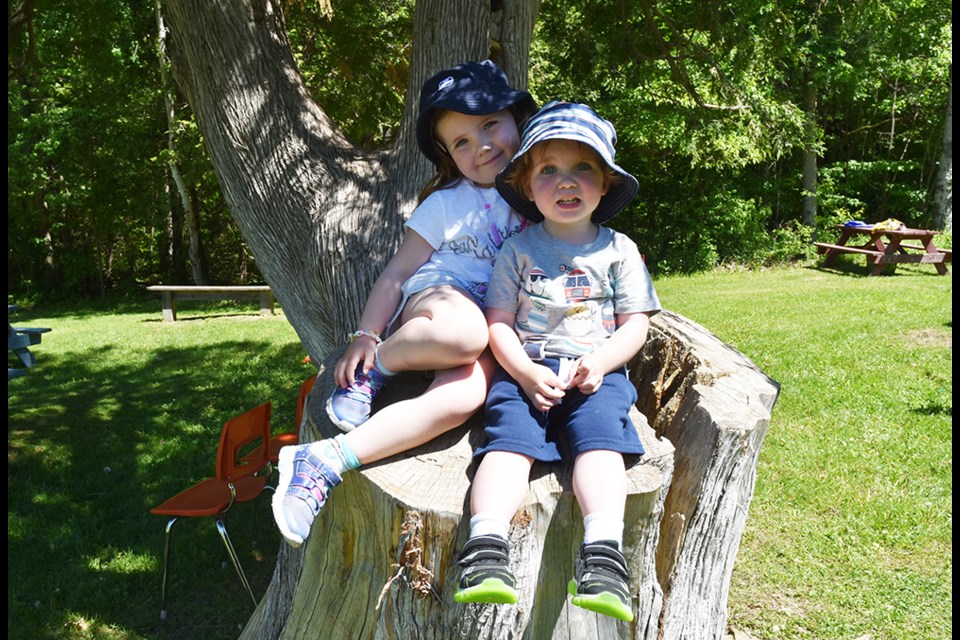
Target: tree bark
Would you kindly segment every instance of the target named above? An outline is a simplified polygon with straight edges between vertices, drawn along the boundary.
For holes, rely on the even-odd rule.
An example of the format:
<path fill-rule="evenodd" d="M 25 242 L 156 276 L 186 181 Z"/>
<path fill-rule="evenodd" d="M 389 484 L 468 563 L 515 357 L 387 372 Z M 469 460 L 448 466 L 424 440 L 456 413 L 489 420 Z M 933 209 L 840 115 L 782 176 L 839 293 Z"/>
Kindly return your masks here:
<path fill-rule="evenodd" d="M 757 460 L 780 386 L 738 351 L 713 336 L 707 329 L 677 314 L 665 310 L 653 318 L 651 335 L 631 369 L 639 397 L 637 407 L 648 417 L 657 436 L 667 438 L 676 448 L 673 482 L 668 493 L 657 554 L 657 570 L 664 593 L 664 607 L 660 622 L 661 640 L 719 639 L 724 635 L 730 581 L 755 484 Z"/>
<path fill-rule="evenodd" d="M 318 362 L 343 341 L 342 335 L 353 329 L 371 285 L 399 244 L 405 219 L 413 211 L 420 188 L 431 175 L 430 164 L 418 153 L 413 132 L 419 92 L 423 80 L 440 69 L 468 59 L 480 60 L 490 56 L 490 28 L 495 25 L 502 42 L 517 47 L 503 53 L 511 69 L 526 69 L 537 2 L 504 0 L 495 15 L 488 5 L 467 0 L 418 0 L 414 15 L 416 38 L 408 80 L 405 113 L 395 147 L 368 154 L 349 142 L 321 109 L 312 101 L 294 62 L 278 5 L 268 0 L 165 0 L 169 50 L 176 80 L 193 109 L 228 205 L 263 274 L 309 354 Z M 510 78 L 515 86 L 526 87 L 525 74 Z"/>
<path fill-rule="evenodd" d="M 716 339 L 704 328 L 666 310 L 654 318 L 647 344 L 631 365 L 632 378 L 640 393 L 634 420 L 648 453 L 629 468 L 630 489 L 627 503 L 624 548 L 631 574 L 635 621 L 624 623 L 571 606 L 565 588 L 583 531 L 582 519 L 570 486 L 571 466 L 535 464 L 527 497 L 511 526 L 511 562 L 522 598 L 516 606 L 460 605 L 451 600 L 459 574 L 455 558 L 468 533 L 469 485 L 475 468 L 470 455 L 482 439 L 481 416 L 419 448 L 347 475 L 317 519 L 307 543 L 300 550 L 282 549 L 272 582 L 240 638 L 301 638 L 320 633 L 331 640 L 405 638 L 446 640 L 450 638 L 556 640 L 592 638 L 671 639 L 718 639 L 724 636 L 729 583 L 754 485 L 757 458 L 779 387 L 743 355 Z M 322 408 L 333 387 L 329 366 L 339 353 L 329 357 L 307 402 L 300 440 L 309 441 L 337 434 Z M 410 374 L 386 387 L 384 404 L 423 390 L 428 382 L 420 375 Z"/>
<path fill-rule="evenodd" d="M 817 91 L 812 76 L 812 72 L 807 73 L 808 78 L 804 88 L 804 96 L 805 136 L 802 161 L 802 223 L 814 229 L 813 240 L 816 240 L 817 189 Z"/>
<path fill-rule="evenodd" d="M 934 186 L 934 228 L 943 231 L 952 232 L 952 63 L 950 69 L 950 82 L 948 86 L 948 98 L 945 116 L 940 158 Z"/>

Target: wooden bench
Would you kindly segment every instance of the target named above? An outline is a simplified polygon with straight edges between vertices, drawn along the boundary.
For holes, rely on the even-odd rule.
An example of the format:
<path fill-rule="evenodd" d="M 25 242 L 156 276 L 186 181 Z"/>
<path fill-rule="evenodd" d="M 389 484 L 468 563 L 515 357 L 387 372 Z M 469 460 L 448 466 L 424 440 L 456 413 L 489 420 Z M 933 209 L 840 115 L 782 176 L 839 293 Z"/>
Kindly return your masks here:
<path fill-rule="evenodd" d="M 936 251 L 945 255 L 943 262 L 952 262 L 952 249 L 946 248 L 937 247 Z M 926 250 L 924 246 L 919 244 L 905 243 L 900 243 L 899 247 L 921 251 Z"/>
<path fill-rule="evenodd" d="M 952 254 L 950 250 L 937 249 L 936 253 L 924 253 L 912 254 L 893 252 L 884 252 L 856 247 L 824 243 L 814 243 L 820 253 L 825 253 L 829 251 L 836 252 L 861 254 L 873 257 L 868 259 L 868 263 L 876 265 L 915 263 L 936 264 L 946 262 L 952 262 Z M 909 245 L 899 244 L 900 248 L 918 249 L 924 251 L 925 247 L 918 245 Z"/>
<path fill-rule="evenodd" d="M 862 248 L 826 243 L 817 242 L 813 244 L 816 246 L 819 253 L 825 253 L 829 250 L 832 250 L 847 253 L 854 253 L 879 257 L 884 255 L 882 251 L 864 249 Z"/>
<path fill-rule="evenodd" d="M 157 292 L 161 294 L 163 321 L 173 323 L 176 319 L 176 302 L 178 298 L 182 300 L 231 300 L 260 299 L 260 316 L 271 316 L 274 312 L 274 298 L 270 287 L 266 285 L 234 286 L 199 286 L 177 285 L 155 285 L 146 287 L 148 291 Z"/>

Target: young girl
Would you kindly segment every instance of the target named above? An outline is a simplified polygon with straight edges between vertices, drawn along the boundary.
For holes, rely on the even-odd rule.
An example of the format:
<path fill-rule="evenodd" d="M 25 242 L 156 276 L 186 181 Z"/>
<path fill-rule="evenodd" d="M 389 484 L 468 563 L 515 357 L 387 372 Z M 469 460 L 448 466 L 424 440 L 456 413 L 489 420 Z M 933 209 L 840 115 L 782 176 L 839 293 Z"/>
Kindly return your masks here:
<path fill-rule="evenodd" d="M 412 448 L 466 421 L 482 405 L 494 362 L 487 348 L 488 332 L 482 309 L 493 262 L 504 240 L 520 231 L 525 223 L 495 190 L 495 178 L 519 147 L 519 127 L 537 107 L 529 93 L 511 88 L 504 72 L 489 60 L 464 63 L 428 78 L 421 91 L 416 133 L 419 149 L 436 166 L 436 174 L 422 191 L 419 204 L 406 224 L 407 232 L 399 248 L 373 286 L 356 331 L 349 336 L 350 344 L 332 371 L 338 387 L 326 404 L 331 419 L 345 434 L 318 442 L 282 448 L 279 458 L 280 480 L 272 501 L 274 517 L 282 534 L 293 547 L 302 544 L 331 489 L 339 483 L 344 472 Z M 395 373 L 409 370 L 437 371 L 425 394 L 390 405 L 370 417 L 372 400 Z"/>
<path fill-rule="evenodd" d="M 518 596 L 508 560 L 508 535 L 511 520 L 525 498 L 533 460 L 558 461 L 563 453 L 573 459 L 573 488 L 584 518 L 585 534 L 568 588 L 574 605 L 625 620 L 633 618 L 626 565 L 621 549 L 627 488 L 624 456 L 645 452 L 627 412 L 638 398 L 624 367 L 646 341 L 650 317 L 661 308 L 637 246 L 626 236 L 598 225 L 620 212 L 637 193 L 638 181 L 614 163 L 615 129 L 585 105 L 552 102 L 533 116 L 524 130 L 520 152 L 496 179 L 501 196 L 534 225 L 505 242 L 492 274 L 486 305 L 490 346 L 502 368 L 494 375 L 486 402 L 485 427 L 487 443 L 474 454 L 482 458 L 474 478 L 471 495 L 470 536 L 458 558 L 462 571 L 456 602 L 516 603 Z"/>

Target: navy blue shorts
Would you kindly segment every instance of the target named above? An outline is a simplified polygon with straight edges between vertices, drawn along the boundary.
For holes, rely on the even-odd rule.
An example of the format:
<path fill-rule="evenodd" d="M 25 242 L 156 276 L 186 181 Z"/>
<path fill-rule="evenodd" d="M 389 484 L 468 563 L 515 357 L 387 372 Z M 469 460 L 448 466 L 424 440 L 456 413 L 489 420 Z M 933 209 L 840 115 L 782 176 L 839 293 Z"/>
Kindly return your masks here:
<path fill-rule="evenodd" d="M 518 383 L 500 367 L 494 375 L 485 404 L 485 434 L 488 441 L 473 454 L 478 457 L 490 451 L 498 450 L 519 453 L 544 462 L 563 460 L 561 442 L 565 444 L 574 460 L 580 453 L 591 450 L 611 450 L 626 454 L 642 454 L 646 451 L 628 414 L 631 407 L 637 400 L 636 389 L 627 377 L 625 367 L 605 375 L 601 387 L 593 394 L 585 394 L 574 388 L 567 391 L 560 403 L 546 412 L 537 411 Z M 559 367 L 559 359 L 548 358 L 539 362 L 557 372 Z"/>

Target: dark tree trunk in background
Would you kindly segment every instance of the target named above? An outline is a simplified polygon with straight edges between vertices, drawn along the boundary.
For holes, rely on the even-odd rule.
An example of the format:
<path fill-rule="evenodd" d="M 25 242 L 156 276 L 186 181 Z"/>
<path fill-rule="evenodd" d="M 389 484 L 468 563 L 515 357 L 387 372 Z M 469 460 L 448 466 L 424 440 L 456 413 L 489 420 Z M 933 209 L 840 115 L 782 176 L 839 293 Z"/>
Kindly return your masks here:
<path fill-rule="evenodd" d="M 952 232 L 952 63 L 950 69 L 950 80 L 947 106 L 945 115 L 940 160 L 934 186 L 934 228 L 943 231 Z"/>
<path fill-rule="evenodd" d="M 811 78 L 806 84 L 804 91 L 805 139 L 803 150 L 802 173 L 802 220 L 805 225 L 816 228 L 817 200 L 817 150 L 816 146 L 817 132 L 817 97 L 816 86 Z"/>

